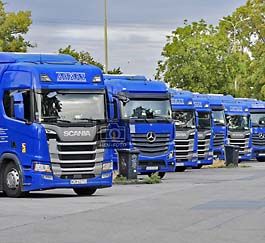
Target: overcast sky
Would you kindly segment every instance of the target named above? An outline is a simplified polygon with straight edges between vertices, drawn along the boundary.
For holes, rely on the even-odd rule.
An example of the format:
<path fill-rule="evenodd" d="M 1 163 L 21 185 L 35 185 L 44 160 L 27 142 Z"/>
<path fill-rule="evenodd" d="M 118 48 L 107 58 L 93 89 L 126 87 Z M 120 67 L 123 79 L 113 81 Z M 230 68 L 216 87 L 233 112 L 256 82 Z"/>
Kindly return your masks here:
<path fill-rule="evenodd" d="M 162 58 L 160 55 L 166 40 L 165 36 L 170 34 L 174 30 L 182 25 L 184 19 L 191 21 L 198 21 L 203 18 L 209 24 L 217 24 L 219 19 L 224 16 L 229 15 L 238 7 L 245 4 L 247 0 L 138 0 L 107 0 L 108 8 L 109 69 L 120 67 L 124 73 L 145 75 L 151 79 L 154 75 L 158 60 Z M 103 27 L 104 21 L 104 0 L 4 0 L 6 11 L 16 12 L 20 10 L 31 10 L 33 23 L 25 38 L 33 43 L 37 43 L 37 48 L 31 49 L 30 52 L 58 52 L 58 48 L 64 48 L 69 44 L 78 51 L 89 51 L 92 56 L 98 61 L 104 64 L 104 31 Z"/>

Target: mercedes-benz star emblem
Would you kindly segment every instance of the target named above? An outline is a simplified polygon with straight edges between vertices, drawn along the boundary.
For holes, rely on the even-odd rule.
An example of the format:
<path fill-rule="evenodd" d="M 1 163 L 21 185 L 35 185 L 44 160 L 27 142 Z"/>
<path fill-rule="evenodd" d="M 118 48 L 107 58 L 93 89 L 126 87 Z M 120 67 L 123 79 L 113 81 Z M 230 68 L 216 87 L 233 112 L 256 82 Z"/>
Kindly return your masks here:
<path fill-rule="evenodd" d="M 259 133 L 259 137 L 260 139 L 264 139 L 265 135 L 263 133 Z"/>
<path fill-rule="evenodd" d="M 148 132 L 146 136 L 147 140 L 152 143 L 153 142 L 156 140 L 156 134 L 153 132 Z"/>

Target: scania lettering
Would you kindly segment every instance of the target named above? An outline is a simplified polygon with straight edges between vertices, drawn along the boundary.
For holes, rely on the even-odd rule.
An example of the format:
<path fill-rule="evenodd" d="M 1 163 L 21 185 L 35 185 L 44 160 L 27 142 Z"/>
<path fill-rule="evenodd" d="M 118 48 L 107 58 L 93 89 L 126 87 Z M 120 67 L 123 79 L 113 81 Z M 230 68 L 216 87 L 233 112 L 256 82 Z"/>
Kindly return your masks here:
<path fill-rule="evenodd" d="M 32 54 L 10 53 L 0 53 L 0 97 L 2 104 L 0 114 L 0 151 L 1 155 L 0 162 L 0 190 L 10 197 L 20 197 L 31 191 L 58 188 L 71 188 L 79 195 L 91 195 L 99 188 L 110 187 L 112 183 L 112 165 L 110 149 L 101 146 L 101 139 L 107 130 L 107 94 L 101 70 L 95 66 L 79 64 L 72 56 L 60 54 Z"/>
<path fill-rule="evenodd" d="M 146 174 L 150 175 L 155 172 L 159 173 L 160 177 L 164 176 L 166 172 L 175 171 L 174 144 L 175 132 L 173 120 L 171 118 L 171 113 L 170 94 L 164 82 L 156 81 L 151 81 L 142 76 L 109 75 L 104 76 L 109 93 L 112 95 L 114 104 L 113 108 L 116 115 L 117 122 L 117 126 L 120 131 L 118 139 L 124 138 L 124 142 L 120 141 L 120 144 L 125 144 L 128 149 L 136 149 L 140 152 L 139 159 L 138 172 L 142 174 Z M 117 169 L 118 155 L 116 150 L 115 168 Z"/>

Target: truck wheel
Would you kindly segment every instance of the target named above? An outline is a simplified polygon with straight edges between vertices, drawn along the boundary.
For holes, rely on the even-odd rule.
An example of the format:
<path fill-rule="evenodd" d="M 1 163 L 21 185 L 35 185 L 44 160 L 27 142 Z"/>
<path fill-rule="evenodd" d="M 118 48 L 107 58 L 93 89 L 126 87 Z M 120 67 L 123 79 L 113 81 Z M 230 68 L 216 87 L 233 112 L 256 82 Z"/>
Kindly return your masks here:
<path fill-rule="evenodd" d="M 197 167 L 192 167 L 192 169 L 201 169 L 203 165 L 199 164 L 201 165 L 197 165 Z"/>
<path fill-rule="evenodd" d="M 89 187 L 85 187 L 83 188 L 73 188 L 73 191 L 79 196 L 90 196 L 94 194 L 96 192 L 97 188 Z"/>
<path fill-rule="evenodd" d="M 255 159 L 259 162 L 265 162 L 265 157 L 258 157 Z"/>
<path fill-rule="evenodd" d="M 7 164 L 4 169 L 3 180 L 3 190 L 5 194 L 9 197 L 13 197 L 16 198 L 25 196 L 29 193 L 27 192 L 23 192 L 22 189 L 22 176 L 20 170 L 17 165 L 13 162 L 11 162 Z"/>
<path fill-rule="evenodd" d="M 175 172 L 184 172 L 186 169 L 186 167 L 184 166 L 176 166 L 175 168 Z"/>

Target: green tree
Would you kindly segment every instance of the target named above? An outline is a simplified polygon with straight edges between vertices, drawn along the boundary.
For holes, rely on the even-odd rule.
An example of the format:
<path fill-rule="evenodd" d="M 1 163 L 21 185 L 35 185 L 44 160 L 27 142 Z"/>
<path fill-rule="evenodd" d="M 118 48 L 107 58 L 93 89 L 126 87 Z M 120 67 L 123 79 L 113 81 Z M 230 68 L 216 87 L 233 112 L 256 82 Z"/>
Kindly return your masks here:
<path fill-rule="evenodd" d="M 26 52 L 28 47 L 34 47 L 29 41 L 25 41 L 25 40 L 22 35 L 27 33 L 32 22 L 30 18 L 31 16 L 31 12 L 29 11 L 20 11 L 16 13 L 10 12 L 6 12 L 4 6 L 4 2 L 0 0 L 0 51 L 22 52 Z"/>
<path fill-rule="evenodd" d="M 238 68 L 235 64 L 237 60 L 241 58 L 241 56 L 233 54 L 230 50 L 230 40 L 226 35 L 220 32 L 218 28 L 211 25 L 207 25 L 203 19 L 199 22 L 194 22 L 189 25 L 186 19 L 184 22 L 184 27 L 180 27 L 173 31 L 171 35 L 167 37 L 167 42 L 163 49 L 162 55 L 165 59 L 159 61 L 157 71 L 156 78 L 164 79 L 164 81 L 170 83 L 170 86 L 203 93 L 232 93 L 233 89 L 234 89 L 232 81 L 234 78 L 235 73 Z"/>
<path fill-rule="evenodd" d="M 95 61 L 93 57 L 92 57 L 88 51 L 83 51 L 79 52 L 74 49 L 71 48 L 71 45 L 69 45 L 64 49 L 60 48 L 59 51 L 59 53 L 66 54 L 68 54 L 72 56 L 77 60 L 82 63 L 92 64 L 93 65 L 97 66 L 103 70 L 104 65 L 99 62 Z M 113 68 L 115 69 L 108 71 L 108 74 L 122 74 L 122 72 L 120 69 L 120 67 L 116 68 Z"/>
<path fill-rule="evenodd" d="M 224 19 L 231 21 L 235 25 L 235 31 L 233 31 L 231 24 L 229 26 L 229 22 L 221 23 L 226 29 L 230 29 L 230 33 L 234 32 L 237 46 L 237 51 L 242 51 L 249 54 L 251 60 L 246 68 L 245 73 L 241 73 L 241 76 L 238 78 L 240 83 L 241 91 L 240 96 L 244 96 L 253 97 L 261 99 L 265 99 L 265 79 L 264 75 L 265 71 L 265 10 L 265 4 L 264 0 L 248 0 L 246 4 L 237 9 L 231 16 L 228 16 Z"/>

